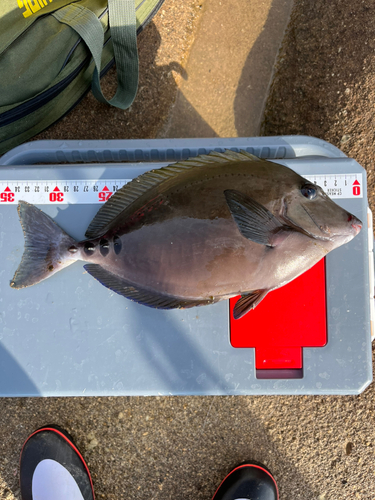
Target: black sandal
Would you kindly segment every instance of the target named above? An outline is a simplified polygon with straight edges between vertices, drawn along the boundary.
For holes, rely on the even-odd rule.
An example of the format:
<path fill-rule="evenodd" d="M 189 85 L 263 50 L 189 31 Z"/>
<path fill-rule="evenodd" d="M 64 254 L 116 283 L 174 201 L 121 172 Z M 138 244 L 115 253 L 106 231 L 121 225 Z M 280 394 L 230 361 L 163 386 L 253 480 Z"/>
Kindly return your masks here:
<path fill-rule="evenodd" d="M 233 469 L 223 480 L 213 497 L 212 500 L 234 500 L 239 499 L 243 500 L 247 499 L 252 500 L 278 500 L 279 496 L 276 482 L 272 475 L 263 465 L 249 464 L 244 464 Z"/>
<path fill-rule="evenodd" d="M 33 498 L 56 498 L 56 492 L 60 490 L 61 498 L 73 498 L 79 500 L 95 500 L 92 481 L 89 470 L 82 456 L 68 433 L 56 425 L 48 425 L 37 430 L 30 435 L 23 446 L 20 459 L 20 487 L 22 500 L 33 500 Z"/>

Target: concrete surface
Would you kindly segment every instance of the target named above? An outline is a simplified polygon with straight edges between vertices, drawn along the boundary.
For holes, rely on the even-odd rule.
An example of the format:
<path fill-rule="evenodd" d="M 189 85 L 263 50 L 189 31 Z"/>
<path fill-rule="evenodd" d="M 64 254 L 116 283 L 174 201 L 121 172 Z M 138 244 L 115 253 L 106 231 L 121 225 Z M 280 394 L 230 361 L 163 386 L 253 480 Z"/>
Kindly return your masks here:
<path fill-rule="evenodd" d="M 93 476 L 97 498 L 114 499 L 142 499 L 209 500 L 223 477 L 233 467 L 243 461 L 251 459 L 263 462 L 271 469 L 279 485 L 281 499 L 306 500 L 372 499 L 374 491 L 374 384 L 358 397 L 188 397 L 138 398 L 18 399 L 2 400 L 0 442 L 1 499 L 17 498 L 18 455 L 23 441 L 32 430 L 45 423 L 55 422 L 63 426 L 72 434 L 87 460 Z"/>
<path fill-rule="evenodd" d="M 264 106 L 272 76 L 273 68 L 291 10 L 292 0 L 243 0 L 231 1 L 205 0 L 203 13 L 186 66 L 187 78 L 180 82 L 175 103 L 168 121 L 159 135 L 165 137 L 246 137 L 259 135 Z"/>
<path fill-rule="evenodd" d="M 18 479 L 18 458 L 23 441 L 37 427 L 47 423 L 56 423 L 66 428 L 73 436 L 89 464 L 93 477 L 97 498 L 114 499 L 210 499 L 224 475 L 236 464 L 251 459 L 266 463 L 279 482 L 281 499 L 306 500 L 373 499 L 375 491 L 375 391 L 373 383 L 363 394 L 355 397 L 220 397 L 132 398 L 2 399 L 0 413 L 0 499 L 19 498 Z M 342 143 L 360 156 L 362 144 L 366 145 L 367 167 L 371 175 L 374 162 L 372 121 L 364 111 L 372 89 L 374 4 L 368 0 L 355 0 L 345 5 L 336 0 L 329 3 L 319 0 L 295 0 L 292 17 L 283 46 L 276 79 L 273 86 L 265 133 L 305 133 L 313 119 L 315 135 L 325 138 L 335 129 L 336 146 L 346 134 L 351 140 Z M 111 110 L 96 103 L 89 94 L 69 116 L 42 134 L 38 138 L 87 138 L 152 137 L 160 134 L 169 116 L 169 134 L 176 130 L 170 110 L 176 98 L 179 85 L 182 90 L 173 113 L 185 98 L 191 109 L 196 104 L 194 90 L 185 91 L 184 82 L 195 81 L 189 68 L 199 68 L 199 61 L 187 57 L 200 52 L 191 42 L 203 35 L 201 29 L 212 21 L 203 17 L 208 11 L 213 23 L 215 10 L 230 5 L 235 13 L 240 1 L 207 0 L 200 2 L 167 0 L 160 14 L 140 37 L 141 79 L 140 98 L 127 113 Z M 270 1 L 247 0 L 252 13 L 260 16 L 254 27 L 248 14 L 243 13 L 246 23 L 237 32 L 233 15 L 221 16 L 222 34 L 231 33 L 227 53 L 229 58 L 240 49 L 231 46 L 233 39 L 248 36 L 253 40 L 241 54 L 242 64 L 222 65 L 223 81 L 229 82 L 218 108 L 209 92 L 206 98 L 208 112 L 202 103 L 189 123 L 197 123 L 196 134 L 245 134 L 255 122 L 246 120 L 253 103 L 246 101 L 232 105 L 242 96 L 230 85 L 248 89 L 248 79 L 241 76 L 254 74 L 251 68 L 259 63 L 256 47 L 260 48 L 269 36 L 262 35 L 261 26 L 271 28 L 282 4 L 279 0 Z M 340 68 L 356 68 L 356 87 L 350 88 L 357 100 L 352 102 L 350 93 L 345 107 L 329 93 L 332 74 L 341 73 L 336 61 L 340 46 L 346 57 L 339 57 Z M 349 134 L 341 131 L 346 109 L 351 118 Z M 115 87 L 112 73 L 104 80 L 108 93 Z M 358 45 L 350 51 L 349 37 L 359 40 Z M 300 121 L 299 114 L 301 108 L 312 111 Z M 212 83 L 219 84 L 220 67 Z M 272 61 L 267 59 L 268 68 L 272 66 L 275 54 L 272 50 Z M 244 111 L 240 121 L 235 109 Z M 365 29 L 368 39 L 359 39 Z M 214 116 L 225 109 L 219 121 Z M 330 113 L 324 114 L 324 108 L 329 105 Z M 352 107 L 359 99 L 362 106 Z M 281 35 L 283 20 L 277 29 Z"/>

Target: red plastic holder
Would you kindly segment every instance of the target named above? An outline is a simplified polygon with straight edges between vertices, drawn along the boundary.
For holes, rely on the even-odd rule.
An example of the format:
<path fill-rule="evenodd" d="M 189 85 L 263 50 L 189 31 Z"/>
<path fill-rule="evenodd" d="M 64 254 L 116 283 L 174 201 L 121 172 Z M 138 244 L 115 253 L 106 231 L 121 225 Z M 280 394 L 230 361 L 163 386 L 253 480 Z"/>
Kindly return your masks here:
<path fill-rule="evenodd" d="M 303 374 L 303 358 L 302 351 L 303 347 L 323 347 L 327 342 L 326 305 L 325 260 L 323 259 L 312 268 L 299 277 L 283 287 L 272 292 L 252 311 L 239 320 L 235 320 L 232 313 L 238 296 L 230 300 L 230 341 L 232 346 L 236 348 L 255 348 L 255 362 L 257 378 L 301 378 Z"/>

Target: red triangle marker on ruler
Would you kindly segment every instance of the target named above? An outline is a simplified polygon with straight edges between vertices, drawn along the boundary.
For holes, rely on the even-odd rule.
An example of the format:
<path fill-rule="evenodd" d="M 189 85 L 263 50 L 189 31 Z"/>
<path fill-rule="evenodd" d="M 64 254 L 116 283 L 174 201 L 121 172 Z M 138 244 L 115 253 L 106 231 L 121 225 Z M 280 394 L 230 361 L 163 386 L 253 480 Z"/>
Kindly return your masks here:
<path fill-rule="evenodd" d="M 354 196 L 358 196 L 362 193 L 361 192 L 360 184 L 358 180 L 355 180 L 353 183 L 353 194 Z"/>

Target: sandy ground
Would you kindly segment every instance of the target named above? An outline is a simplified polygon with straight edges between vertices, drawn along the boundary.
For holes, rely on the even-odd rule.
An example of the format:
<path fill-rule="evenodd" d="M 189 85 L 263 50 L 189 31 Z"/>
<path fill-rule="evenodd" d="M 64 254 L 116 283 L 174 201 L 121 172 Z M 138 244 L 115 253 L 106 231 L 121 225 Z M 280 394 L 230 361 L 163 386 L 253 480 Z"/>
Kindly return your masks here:
<path fill-rule="evenodd" d="M 114 499 L 210 499 L 225 473 L 242 461 L 252 459 L 265 463 L 273 472 L 279 484 L 281 499 L 302 500 L 373 499 L 375 490 L 375 390 L 372 384 L 362 395 L 347 397 L 230 397 L 96 398 L 2 399 L 0 414 L 0 499 L 19 498 L 18 481 L 18 456 L 23 442 L 31 431 L 41 425 L 52 422 L 63 426 L 74 436 L 92 471 L 97 498 Z M 262 133 L 267 135 L 290 134 L 307 134 L 329 140 L 368 169 L 370 189 L 370 201 L 373 209 L 374 178 L 373 174 L 374 42 L 375 7 L 370 0 L 352 0 L 350 4 L 336 1 L 296 0 L 290 24 L 286 34 L 266 110 Z M 177 1 L 166 0 L 163 10 L 139 38 L 141 67 L 140 99 L 128 112 L 117 112 L 95 102 L 90 95 L 65 119 L 37 138 L 115 138 L 156 136 L 164 126 L 176 97 L 179 80 L 187 76 L 187 60 L 195 31 L 199 28 L 200 2 L 186 2 L 182 8 Z M 108 94 L 114 89 L 113 73 L 104 79 Z M 259 1 L 259 10 L 265 3 Z"/>

